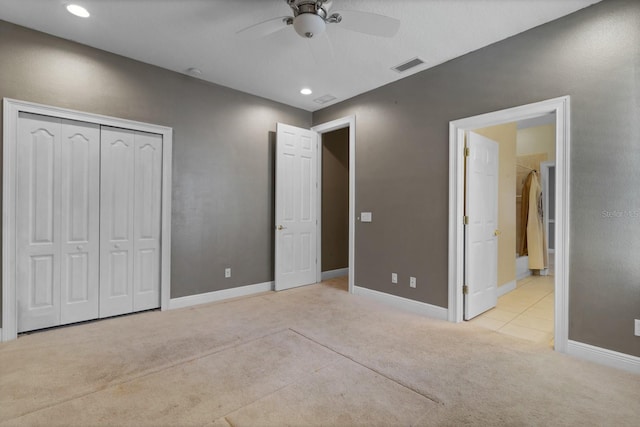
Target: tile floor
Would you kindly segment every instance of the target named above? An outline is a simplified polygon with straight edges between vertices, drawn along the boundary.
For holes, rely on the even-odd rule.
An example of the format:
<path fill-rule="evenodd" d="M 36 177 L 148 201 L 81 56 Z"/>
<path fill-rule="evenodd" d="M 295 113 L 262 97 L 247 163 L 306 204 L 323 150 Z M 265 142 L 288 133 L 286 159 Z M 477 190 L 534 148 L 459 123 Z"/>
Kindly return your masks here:
<path fill-rule="evenodd" d="M 517 282 L 516 289 L 500 297 L 496 307 L 469 321 L 476 325 L 488 328 L 500 333 L 539 343 L 548 343 L 552 348 L 553 344 L 554 322 L 554 276 L 529 276 Z"/>

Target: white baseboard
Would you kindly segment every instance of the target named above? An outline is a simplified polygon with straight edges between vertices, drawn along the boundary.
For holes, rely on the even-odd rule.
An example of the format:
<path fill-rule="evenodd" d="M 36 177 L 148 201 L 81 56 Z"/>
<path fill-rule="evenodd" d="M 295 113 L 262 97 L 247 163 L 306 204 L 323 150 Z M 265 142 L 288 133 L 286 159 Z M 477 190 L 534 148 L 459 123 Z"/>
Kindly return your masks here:
<path fill-rule="evenodd" d="M 321 279 L 322 281 L 344 276 L 348 275 L 349 271 L 349 267 L 345 268 L 332 270 L 321 272 Z"/>
<path fill-rule="evenodd" d="M 567 348 L 567 354 L 583 359 L 620 369 L 634 373 L 640 374 L 640 357 L 626 354 L 594 346 L 587 344 L 569 340 Z"/>
<path fill-rule="evenodd" d="M 444 308 L 421 302 L 369 289 L 357 286 L 353 286 L 354 294 L 369 297 L 385 304 L 426 316 L 446 321 L 448 318 L 448 310 Z"/>
<path fill-rule="evenodd" d="M 516 289 L 516 280 L 512 281 L 507 283 L 501 286 L 498 286 L 497 291 L 498 298 Z"/>
<path fill-rule="evenodd" d="M 213 302 L 220 301 L 232 298 L 240 297 L 273 290 L 273 282 L 265 282 L 257 284 L 227 289 L 194 295 L 170 299 L 169 304 L 169 309 L 174 309 L 187 307 L 195 305 Z"/>

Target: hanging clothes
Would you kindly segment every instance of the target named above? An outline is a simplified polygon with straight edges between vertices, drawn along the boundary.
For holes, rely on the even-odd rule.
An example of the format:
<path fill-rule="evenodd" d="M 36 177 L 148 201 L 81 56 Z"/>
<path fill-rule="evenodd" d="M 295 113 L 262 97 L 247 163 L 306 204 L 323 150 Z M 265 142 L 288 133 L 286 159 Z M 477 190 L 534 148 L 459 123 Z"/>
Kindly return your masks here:
<path fill-rule="evenodd" d="M 539 181 L 537 172 L 533 171 L 528 175 L 531 177 L 528 195 L 528 216 L 526 224 L 527 245 L 529 260 L 529 269 L 538 270 L 544 270 L 547 266 L 546 238 L 544 233 L 543 216 L 542 189 Z"/>
<path fill-rule="evenodd" d="M 529 198 L 531 183 L 534 173 L 533 171 L 528 174 L 523 185 L 521 194 L 520 231 L 520 243 L 517 249 L 519 256 L 528 256 L 527 232 L 527 228 L 529 213 Z"/>

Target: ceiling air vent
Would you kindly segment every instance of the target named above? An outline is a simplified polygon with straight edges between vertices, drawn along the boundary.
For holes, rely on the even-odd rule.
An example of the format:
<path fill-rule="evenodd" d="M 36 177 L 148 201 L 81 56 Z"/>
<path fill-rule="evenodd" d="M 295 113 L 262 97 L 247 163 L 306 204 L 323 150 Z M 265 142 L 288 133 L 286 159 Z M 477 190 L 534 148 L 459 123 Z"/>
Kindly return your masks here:
<path fill-rule="evenodd" d="M 321 97 L 314 99 L 314 103 L 315 102 L 319 104 L 325 104 L 332 101 L 337 99 L 337 98 L 329 94 L 328 94 Z"/>
<path fill-rule="evenodd" d="M 424 61 L 419 58 L 415 58 L 398 65 L 394 67 L 392 67 L 392 70 L 401 73 L 424 63 Z"/>

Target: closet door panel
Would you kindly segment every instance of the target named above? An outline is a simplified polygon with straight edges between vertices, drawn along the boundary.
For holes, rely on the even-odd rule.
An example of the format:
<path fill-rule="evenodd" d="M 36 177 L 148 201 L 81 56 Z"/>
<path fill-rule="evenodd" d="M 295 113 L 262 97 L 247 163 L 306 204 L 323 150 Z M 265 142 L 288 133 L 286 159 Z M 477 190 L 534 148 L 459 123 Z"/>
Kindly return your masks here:
<path fill-rule="evenodd" d="M 61 283 L 61 323 L 64 324 L 98 318 L 99 268 L 99 244 L 100 144 L 100 125 L 62 120 L 62 181 L 60 189 L 62 202 L 61 217 L 62 250 Z"/>
<path fill-rule="evenodd" d="M 16 281 L 18 309 L 18 332 L 33 330 L 58 325 L 60 321 L 60 251 L 58 243 L 60 236 L 60 195 L 57 189 L 60 181 L 60 139 L 61 127 L 59 119 L 20 112 L 18 121 L 16 183 L 16 236 L 17 240 L 16 255 Z"/>
<path fill-rule="evenodd" d="M 162 136 L 138 132 L 135 137 L 134 171 L 135 175 L 134 200 L 134 278 L 133 285 L 134 289 L 133 306 L 134 312 L 160 307 L 160 253 L 161 207 L 162 159 Z"/>
<path fill-rule="evenodd" d="M 131 131 L 103 126 L 101 130 L 101 183 L 100 258 L 100 302 L 99 317 L 106 317 L 133 312 L 133 214 L 134 202 L 133 198 L 134 180 L 134 133 Z"/>

